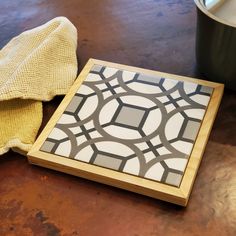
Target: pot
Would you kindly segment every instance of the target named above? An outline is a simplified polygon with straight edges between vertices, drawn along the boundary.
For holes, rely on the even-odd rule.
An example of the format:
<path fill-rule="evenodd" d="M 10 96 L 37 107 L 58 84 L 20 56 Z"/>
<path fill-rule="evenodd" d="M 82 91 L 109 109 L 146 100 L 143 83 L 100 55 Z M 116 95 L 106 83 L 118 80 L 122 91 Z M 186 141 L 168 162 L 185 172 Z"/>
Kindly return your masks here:
<path fill-rule="evenodd" d="M 236 0 L 194 0 L 197 7 L 197 20 L 196 43 L 196 54 L 197 66 L 200 72 L 210 80 L 223 83 L 228 88 L 236 90 Z"/>

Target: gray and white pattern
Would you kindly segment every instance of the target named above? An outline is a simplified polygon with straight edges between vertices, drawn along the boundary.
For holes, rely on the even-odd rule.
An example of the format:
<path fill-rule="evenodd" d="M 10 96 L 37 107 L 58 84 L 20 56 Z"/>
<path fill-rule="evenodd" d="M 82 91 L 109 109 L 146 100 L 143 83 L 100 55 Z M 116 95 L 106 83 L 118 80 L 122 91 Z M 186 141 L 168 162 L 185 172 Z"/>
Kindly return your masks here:
<path fill-rule="evenodd" d="M 94 65 L 86 79 L 82 84 L 42 146 L 40 150 L 61 156 L 119 171 L 171 185 L 178 187 L 180 184 L 199 129 L 212 93 L 212 88 L 203 86 L 193 83 L 180 81 L 137 73 L 98 65 Z"/>

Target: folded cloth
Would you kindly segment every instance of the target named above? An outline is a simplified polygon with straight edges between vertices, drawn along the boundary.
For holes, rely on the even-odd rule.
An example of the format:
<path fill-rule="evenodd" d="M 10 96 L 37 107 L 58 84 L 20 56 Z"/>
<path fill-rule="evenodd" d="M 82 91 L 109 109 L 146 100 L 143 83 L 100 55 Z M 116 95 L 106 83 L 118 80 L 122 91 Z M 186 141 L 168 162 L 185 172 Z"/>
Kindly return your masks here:
<path fill-rule="evenodd" d="M 16 99 L 11 100 L 3 101 L 0 102 L 0 147 L 0 155 L 6 153 L 10 148 L 23 154 L 27 153 L 31 147 L 34 141 L 41 124 L 42 120 L 42 102 L 38 101 L 30 100 Z"/>
<path fill-rule="evenodd" d="M 43 100 L 50 100 L 56 95 L 61 94 L 65 94 L 75 78 L 77 73 L 77 60 L 76 56 L 77 38 L 77 31 L 73 24 L 65 17 L 57 17 L 43 25 L 33 29 L 24 32 L 10 41 L 0 52 L 0 100 L 6 100 L 16 98 Z"/>
<path fill-rule="evenodd" d="M 38 131 L 42 121 L 42 101 L 46 101 L 51 100 L 54 96 L 66 93 L 76 77 L 77 73 L 77 60 L 76 56 L 77 38 L 77 30 L 67 18 L 63 17 L 58 17 L 43 25 L 31 30 L 26 31 L 11 40 L 0 52 L 0 154 L 7 152 L 10 148 L 18 152 L 25 154 L 29 151 L 35 140 Z"/>

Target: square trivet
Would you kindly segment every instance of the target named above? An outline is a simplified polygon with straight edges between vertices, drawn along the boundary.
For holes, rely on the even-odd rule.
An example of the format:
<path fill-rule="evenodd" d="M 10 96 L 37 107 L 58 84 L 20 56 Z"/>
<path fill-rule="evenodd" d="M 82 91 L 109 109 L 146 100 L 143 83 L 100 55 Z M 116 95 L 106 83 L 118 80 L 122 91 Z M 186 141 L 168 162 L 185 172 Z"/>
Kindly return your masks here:
<path fill-rule="evenodd" d="M 221 84 L 153 71 L 91 59 L 90 59 L 79 76 L 28 154 L 30 163 L 50 168 L 139 193 L 181 205 L 186 206 L 191 190 L 221 99 L 224 86 Z"/>

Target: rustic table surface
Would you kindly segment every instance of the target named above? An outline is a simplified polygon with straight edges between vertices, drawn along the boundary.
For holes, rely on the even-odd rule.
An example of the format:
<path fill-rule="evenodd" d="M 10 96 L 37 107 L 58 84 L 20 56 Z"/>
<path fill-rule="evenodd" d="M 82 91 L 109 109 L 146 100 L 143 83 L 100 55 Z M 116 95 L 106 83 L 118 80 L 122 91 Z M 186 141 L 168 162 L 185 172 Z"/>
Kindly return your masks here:
<path fill-rule="evenodd" d="M 25 157 L 13 152 L 8 153 L 0 157 L 0 235 L 35 235 L 39 236 L 50 235 L 84 235 L 88 236 L 93 235 L 151 236 L 156 235 L 212 235 L 217 236 L 228 235 L 236 235 L 236 93 L 226 89 L 197 177 L 188 206 L 184 208 L 129 192 L 43 168 L 29 165 Z M 116 0 L 69 0 L 20 0 L 14 1 L 0 0 L 0 47 L 4 46 L 10 39 L 23 31 L 37 26 L 57 16 L 62 15 L 68 17 L 79 30 L 78 52 L 79 72 L 90 57 L 125 64 L 177 74 L 202 78 L 197 71 L 195 63 L 195 47 L 196 9 L 192 0 Z M 51 101 L 44 104 L 44 116 L 41 130 L 45 125 L 62 99 L 58 97 Z"/>

